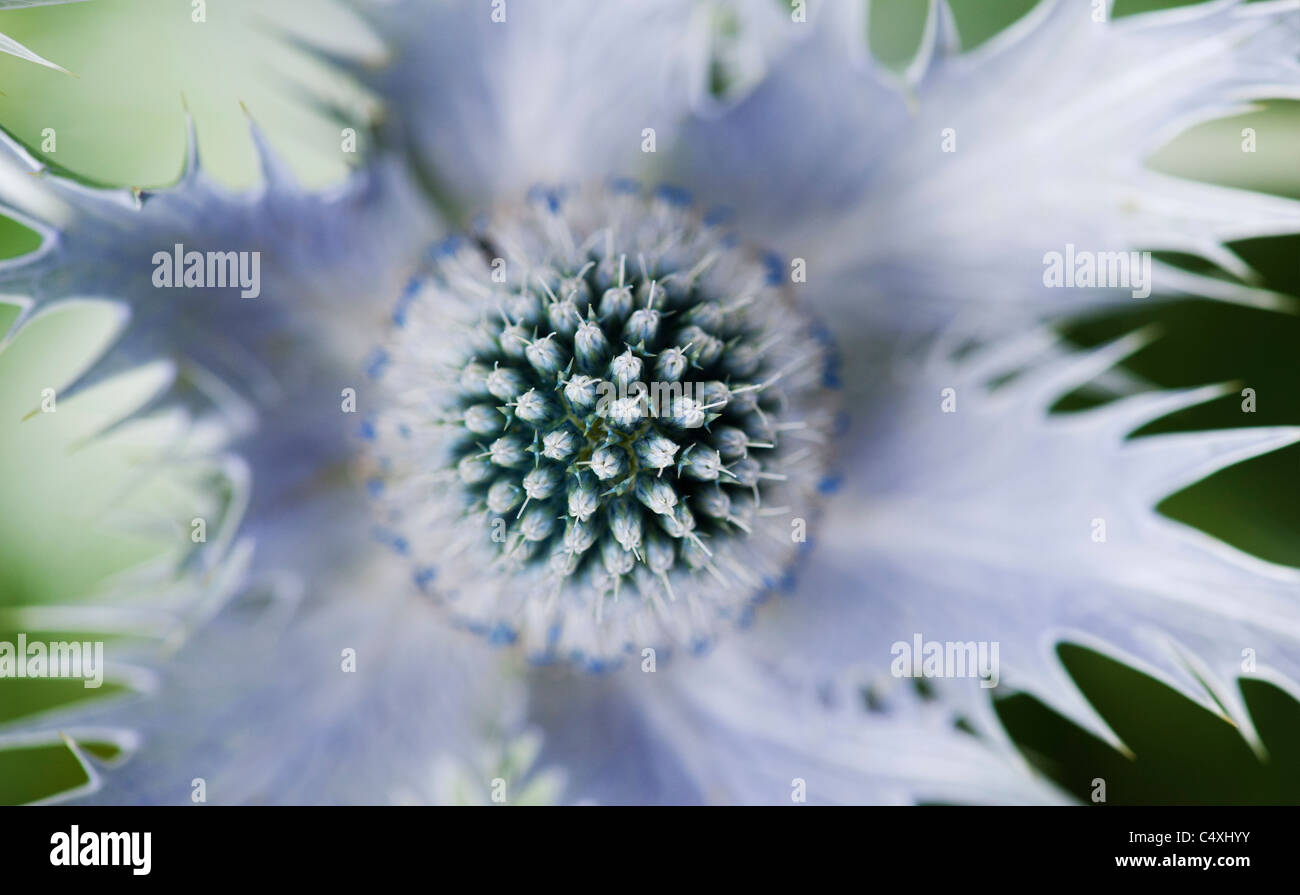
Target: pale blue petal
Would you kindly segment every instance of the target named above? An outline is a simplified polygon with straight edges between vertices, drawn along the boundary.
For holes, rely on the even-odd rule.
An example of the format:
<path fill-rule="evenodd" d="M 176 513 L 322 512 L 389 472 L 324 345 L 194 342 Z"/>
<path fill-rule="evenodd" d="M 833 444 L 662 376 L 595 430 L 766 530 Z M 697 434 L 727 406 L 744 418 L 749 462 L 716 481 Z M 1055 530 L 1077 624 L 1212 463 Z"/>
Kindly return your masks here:
<path fill-rule="evenodd" d="M 754 655 L 740 635 L 706 657 L 678 657 L 649 672 L 635 666 L 601 678 L 535 675 L 531 708 L 533 720 L 547 736 L 546 755 L 567 770 L 570 797 L 614 804 L 792 804 L 805 792 L 808 804 L 908 804 L 924 801 L 988 803 L 1063 802 L 1061 794 L 1028 771 L 1004 740 L 976 737 L 955 728 L 955 717 L 946 711 L 868 714 L 856 690 L 832 699 L 809 680 L 790 677 Z"/>
<path fill-rule="evenodd" d="M 789 672 L 815 680 L 869 679 L 889 672 L 892 645 L 921 633 L 926 640 L 999 642 L 1002 681 L 1027 688 L 1101 728 L 1063 673 L 1051 648 L 1059 638 L 1090 636 L 1178 676 L 1184 691 L 1204 701 L 1200 687 L 1188 673 L 1184 654 L 1200 656 L 1211 674 L 1224 680 L 1239 672 L 1245 649 L 1254 650 L 1260 664 L 1294 679 L 1300 672 L 1300 571 L 1259 560 L 1160 515 L 1153 509 L 1162 498 L 1227 466 L 1300 440 L 1300 427 L 1253 428 L 1126 439 L 1127 434 L 1169 413 L 1229 393 L 1220 387 L 1134 395 L 1090 411 L 1052 415 L 1047 411 L 1058 398 L 1102 373 L 1145 342 L 1139 336 L 1081 355 L 1052 349 L 1049 334 L 1039 332 L 958 362 L 941 352 L 929 363 L 898 370 L 849 437 L 863 445 L 830 508 L 794 595 L 777 601 L 759 620 L 744 642 Z M 956 412 L 942 410 L 947 388 L 955 389 Z M 963 698 L 988 700 L 972 679 Z M 994 391 L 988 383 L 1016 371 L 1017 377 Z"/>
<path fill-rule="evenodd" d="M 190 804 L 195 778 L 203 778 L 208 804 L 386 804 L 422 781 L 439 757 L 459 759 L 476 754 L 485 740 L 512 731 L 522 699 L 520 679 L 498 651 L 446 626 L 410 587 L 406 570 L 382 557 L 370 564 L 361 559 L 302 597 L 300 610 L 286 593 L 265 603 L 256 592 L 224 611 L 187 643 L 166 668 L 158 692 L 104 713 L 108 721 L 134 729 L 139 746 L 131 761 L 103 776 L 103 787 L 89 799 L 98 803 Z M 355 671 L 344 670 L 347 649 L 355 650 Z"/>
<path fill-rule="evenodd" d="M 264 173 L 263 186 L 249 194 L 231 194 L 210 180 L 199 164 L 192 133 L 187 168 L 175 186 L 154 192 L 97 189 L 45 174 L 39 182 L 68 212 L 58 225 L 32 220 L 45 239 L 33 254 L 0 262 L 0 289 L 33 295 L 37 303 L 89 290 L 128 302 L 134 319 L 122 343 L 94 375 L 101 377 L 142 358 L 173 357 L 187 375 L 202 379 L 223 396 L 232 414 L 245 418 L 258 435 L 241 448 L 255 469 L 256 510 L 277 504 L 283 493 L 302 494 L 329 465 L 341 462 L 355 442 L 358 416 L 341 413 L 342 389 L 363 387 L 365 358 L 386 329 L 402 285 L 433 232 L 433 223 L 418 195 L 395 162 L 382 160 L 333 191 L 317 194 L 302 192 L 254 127 Z M 260 252 L 260 295 L 246 299 L 240 287 L 158 288 L 153 283 L 156 253 L 173 253 L 179 243 L 185 251 Z M 10 140 L 4 149 L 36 171 L 43 167 Z"/>
<path fill-rule="evenodd" d="M 393 139 L 410 147 L 438 188 L 475 211 L 495 200 L 514 199 L 536 182 L 577 182 L 644 171 L 658 156 L 643 152 L 644 129 L 653 129 L 658 151 L 667 145 L 688 111 L 688 31 L 696 5 L 686 0 L 651 3 L 603 3 L 512 0 L 499 6 L 506 20 L 493 21 L 495 5 L 486 3 L 398 4 L 376 13 L 380 30 L 394 48 L 394 64 L 379 75 L 378 87 L 394 106 Z"/>
<path fill-rule="evenodd" d="M 892 91 L 844 52 L 836 16 L 819 16 L 810 39 L 789 43 L 761 86 L 728 114 L 690 123 L 675 148 L 673 174 L 698 195 L 735 208 L 739 220 L 783 255 L 806 260 L 808 299 L 877 326 L 933 325 L 972 305 L 1043 315 L 1131 299 L 1129 289 L 1045 289 L 1043 254 L 1073 244 L 1086 251 L 1161 249 L 1202 255 L 1245 282 L 1214 280 L 1155 264 L 1155 294 L 1195 294 L 1262 307 L 1286 306 L 1286 298 L 1248 284 L 1253 273 L 1223 248 L 1224 241 L 1300 230 L 1300 202 L 1184 181 L 1145 170 L 1143 159 L 1192 124 L 1240 111 L 1254 98 L 1294 95 L 1300 80 L 1294 49 L 1300 36 L 1300 12 L 1288 5 L 1197 4 L 1177 14 L 1094 23 L 1088 4 L 1047 1 L 1000 38 L 968 55 L 938 55 L 913 96 Z"/>

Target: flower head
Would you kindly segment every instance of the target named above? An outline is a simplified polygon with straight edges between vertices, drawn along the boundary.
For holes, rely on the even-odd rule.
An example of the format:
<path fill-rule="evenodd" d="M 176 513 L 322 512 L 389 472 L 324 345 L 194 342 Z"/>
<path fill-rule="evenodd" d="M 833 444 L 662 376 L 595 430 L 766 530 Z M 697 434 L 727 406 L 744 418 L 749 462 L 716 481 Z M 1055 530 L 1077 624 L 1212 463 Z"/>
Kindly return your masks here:
<path fill-rule="evenodd" d="M 1047 1 L 977 50 L 958 4 L 925 3 L 914 54 L 883 79 L 866 51 L 885 5 L 811 4 L 787 11 L 766 0 L 534 3 L 392 3 L 368 9 L 393 64 L 355 72 L 386 105 L 371 160 L 339 194 L 304 193 L 255 128 L 263 182 L 248 196 L 217 190 L 191 152 L 177 185 L 154 192 L 89 189 L 0 133 L 0 152 L 42 176 L 11 180 L 53 194 L 66 217 L 39 208 L 41 248 L 0 265 L 8 290 L 47 299 L 93 291 L 130 301 L 134 321 L 117 357 L 169 356 L 249 399 L 259 428 L 241 443 L 256 488 L 241 527 L 257 550 L 232 583 L 248 598 L 212 615 L 152 697 L 112 721 L 141 733 L 138 752 L 94 797 L 165 801 L 201 767 L 219 801 L 371 802 L 385 794 L 441 801 L 534 795 L 517 767 L 563 768 L 566 797 L 620 803 L 1052 800 L 1021 768 L 980 679 L 936 683 L 934 705 L 871 705 L 894 641 L 917 631 L 1000 645 L 1004 676 L 1077 716 L 1090 713 L 1046 646 L 1066 633 L 1100 637 L 1159 665 L 1172 638 L 1207 661 L 1174 669 L 1249 727 L 1212 675 L 1237 666 L 1243 645 L 1290 679 L 1300 673 L 1294 570 L 1228 553 L 1222 543 L 1160 520 L 1156 504 L 1170 489 L 1296 439 L 1289 429 L 1129 438 L 1195 396 L 1151 392 L 1114 367 L 1124 351 L 1063 352 L 1044 342 L 1041 319 L 1136 297 L 1128 288 L 1053 290 L 1039 261 L 1069 245 L 1200 258 L 1154 266 L 1153 297 L 1189 292 L 1275 310 L 1289 307 L 1228 243 L 1297 230 L 1300 205 L 1157 174 L 1142 160 L 1187 123 L 1295 90 L 1295 3 L 1204 2 L 1110 23 L 1111 5 Z M 382 337 L 374 328 L 426 237 L 463 210 L 513 201 L 530 182 L 593 181 L 615 172 L 668 177 L 737 211 L 747 233 L 802 259 L 799 300 L 835 321 L 855 424 L 836 435 L 844 475 L 797 593 L 702 660 L 600 677 L 539 669 L 517 676 L 512 656 L 445 629 L 410 579 L 471 629 L 600 669 L 645 646 L 703 643 L 787 573 L 820 490 L 831 422 L 825 348 L 765 264 L 669 190 L 649 197 L 620 184 L 573 193 L 539 190 L 429 258 L 399 302 L 370 386 L 353 389 L 360 353 Z M 180 242 L 265 252 L 263 298 L 180 301 L 156 288 L 140 259 Z M 351 483 L 353 408 L 368 415 L 366 461 L 394 562 L 361 535 L 372 521 Z M 1125 398 L 1082 415 L 1051 412 L 1061 397 L 1102 383 Z M 932 366 L 917 355 L 933 337 L 941 348 Z"/>
<path fill-rule="evenodd" d="M 824 437 L 831 423 L 825 341 L 784 292 L 778 270 L 668 189 L 648 196 L 633 185 L 620 183 L 579 192 L 535 190 L 523 206 L 498 217 L 470 239 L 440 246 L 432 267 L 412 281 L 394 316 L 396 326 L 379 367 L 382 390 L 372 430 L 385 530 L 394 545 L 415 555 L 418 579 L 445 598 L 459 619 L 506 642 L 520 635 L 533 656 L 564 655 L 598 668 L 625 652 L 667 645 L 707 644 L 719 620 L 734 619 L 785 572 L 803 538 L 790 520 L 810 515 L 825 465 Z"/>

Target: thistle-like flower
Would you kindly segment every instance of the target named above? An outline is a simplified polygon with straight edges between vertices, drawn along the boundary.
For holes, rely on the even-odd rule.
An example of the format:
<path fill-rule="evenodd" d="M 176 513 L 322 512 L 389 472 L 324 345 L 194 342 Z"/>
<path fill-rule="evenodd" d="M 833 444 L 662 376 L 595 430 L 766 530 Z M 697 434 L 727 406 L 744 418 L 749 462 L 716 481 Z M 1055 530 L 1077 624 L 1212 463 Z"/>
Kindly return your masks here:
<path fill-rule="evenodd" d="M 393 336 L 371 366 L 381 386 L 374 419 L 366 424 L 378 470 L 371 489 L 381 498 L 384 538 L 414 559 L 416 580 L 447 602 L 459 620 L 501 642 L 520 638 L 533 657 L 566 656 L 594 668 L 647 647 L 706 645 L 722 621 L 739 621 L 750 604 L 783 576 L 804 538 L 825 468 L 834 375 L 825 339 L 790 301 L 781 264 L 748 248 L 670 189 L 646 195 L 634 184 L 622 182 L 581 192 L 535 189 L 527 202 L 483 226 L 471 239 L 453 239 L 436 249 L 431 267 L 411 282 L 395 310 Z"/>
<path fill-rule="evenodd" d="M 539 767 L 564 771 L 566 798 L 607 802 L 789 802 L 796 779 L 813 802 L 1051 800 L 1004 742 L 954 732 L 951 699 L 974 730 L 996 729 L 984 681 L 953 681 L 942 704 L 870 713 L 857 695 L 890 666 L 891 644 L 916 632 L 1000 643 L 1001 679 L 1087 718 L 1049 647 L 1061 635 L 1096 637 L 1146 663 L 1199 654 L 1188 688 L 1237 670 L 1246 645 L 1277 674 L 1300 678 L 1298 572 L 1239 554 L 1154 512 L 1162 497 L 1225 466 L 1296 441 L 1290 428 L 1129 438 L 1135 430 L 1223 391 L 1151 392 L 1120 376 L 1122 399 L 1076 415 L 1051 412 L 1062 396 L 1113 372 L 1141 338 L 1085 352 L 1057 346 L 1043 319 L 1136 297 L 1128 288 L 1049 289 L 1039 259 L 1076 244 L 1104 253 L 1160 249 L 1146 284 L 1154 297 L 1191 293 L 1276 310 L 1288 306 L 1225 242 L 1300 231 L 1300 203 L 1161 175 L 1140 162 L 1190 121 L 1295 91 L 1296 4 L 1212 1 L 1110 22 L 1111 4 L 1047 0 L 981 48 L 965 46 L 956 4 L 930 2 L 912 59 L 885 76 L 864 56 L 862 4 L 809 2 L 806 17 L 766 0 L 515 3 L 406 3 L 366 6 L 392 64 L 353 72 L 388 108 L 370 162 L 338 193 L 305 194 L 255 129 L 263 185 L 233 197 L 199 170 L 193 144 L 180 182 L 160 192 L 95 190 L 48 171 L 49 159 L 6 141 L 0 154 L 29 170 L 10 185 L 51 194 L 60 216 L 24 204 L 43 246 L 0 265 L 6 291 L 47 299 L 94 292 L 130 301 L 134 324 L 116 352 L 132 361 L 161 351 L 246 397 L 261 427 L 242 443 L 255 489 L 243 526 L 257 554 L 237 572 L 243 591 L 276 607 L 302 602 L 293 621 L 217 611 L 153 698 L 111 718 L 144 733 L 133 761 L 106 778 L 101 800 L 175 801 L 198 767 L 210 768 L 212 801 L 369 801 L 413 790 L 416 798 L 487 800 L 506 745 L 524 729 Z M 181 300 L 156 288 L 142 259 L 178 244 L 263 253 L 261 298 L 249 301 L 215 287 Z M 621 184 L 523 196 L 530 183 L 597 183 L 612 175 L 666 179 L 735 210 L 744 233 L 803 261 L 804 280 L 750 252 L 672 192 L 646 196 Z M 644 649 L 703 644 L 776 584 L 795 590 L 705 657 L 656 669 Z M 532 655 L 602 669 L 639 654 L 642 667 L 602 676 L 517 667 L 512 651 L 448 630 L 420 589 L 465 624 Z M 422 260 L 415 246 L 462 228 L 464 209 L 496 208 L 488 222 Z M 788 574 L 823 491 L 834 491 L 797 585 Z M 843 371 L 786 293 L 834 324 Z M 355 469 L 369 479 L 381 539 L 405 556 L 396 562 L 364 535 L 374 519 Z M 829 391 L 841 377 L 852 418 L 841 431 Z M 358 382 L 362 356 L 378 342 L 371 383 Z M 842 488 L 824 477 L 833 447 Z M 1213 702 L 1250 725 L 1228 695 Z M 352 650 L 358 672 L 333 671 Z M 394 312 L 389 301 L 418 267 Z"/>

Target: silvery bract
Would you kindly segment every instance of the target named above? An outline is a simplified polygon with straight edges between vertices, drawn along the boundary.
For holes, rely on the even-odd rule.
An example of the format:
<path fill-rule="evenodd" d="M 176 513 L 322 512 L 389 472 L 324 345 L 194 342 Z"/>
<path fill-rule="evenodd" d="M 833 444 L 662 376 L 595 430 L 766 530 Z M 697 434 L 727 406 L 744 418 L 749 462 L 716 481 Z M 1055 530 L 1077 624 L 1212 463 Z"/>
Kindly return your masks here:
<path fill-rule="evenodd" d="M 1044 321 L 1145 291 L 1280 307 L 1283 298 L 1232 279 L 1161 266 L 1126 268 L 1129 289 L 1046 288 L 1044 252 L 1169 250 L 1198 255 L 1237 277 L 1248 273 L 1223 240 L 1300 230 L 1300 203 L 1159 176 L 1140 162 L 1179 129 L 1257 98 L 1296 92 L 1300 15 L 1291 4 L 1208 2 L 1112 23 L 1104 4 L 1047 1 L 977 52 L 957 53 L 947 4 L 932 2 L 920 52 L 898 72 L 877 71 L 861 44 L 860 3 L 509 3 L 395 3 L 361 7 L 393 52 L 388 66 L 359 72 L 388 102 L 378 153 L 344 188 L 318 195 L 302 190 L 256 128 L 265 182 L 250 195 L 228 195 L 200 169 L 195 148 L 178 184 L 154 194 L 95 190 L 49 174 L 27 220 L 46 237 L 40 250 L 0 266 L 8 292 L 32 296 L 39 313 L 67 296 L 98 295 L 130 305 L 133 320 L 98 376 L 171 356 L 251 473 L 251 495 L 238 530 L 253 552 L 223 551 L 241 586 L 187 590 L 166 608 L 192 620 L 150 694 L 39 716 L 29 729 L 131 729 L 133 756 L 95 775 L 97 800 L 187 802 L 199 778 L 210 802 L 490 802 L 503 778 L 512 801 L 689 802 L 1039 801 L 1057 799 L 1001 738 L 979 680 L 946 681 L 946 702 L 868 714 L 857 694 L 888 679 L 892 643 L 913 637 L 999 644 L 1000 683 L 1027 689 L 1100 729 L 1061 673 L 1051 647 L 1061 635 L 1103 643 L 1195 690 L 1235 671 L 1244 645 L 1277 674 L 1298 675 L 1296 576 L 1155 514 L 1160 498 L 1225 466 L 1298 440 L 1300 430 L 1259 428 L 1125 440 L 1139 426 L 1223 392 L 1137 393 L 1084 413 L 1050 415 L 1055 400 L 1109 370 L 1149 338 L 1144 333 L 1086 353 L 1059 345 Z M 260 252 L 260 296 L 241 300 L 238 285 L 157 288 L 147 258 L 174 248 Z M 952 725 L 957 709 L 986 736 L 974 738 Z M 11 157 L 39 171 L 39 160 L 10 143 Z M 654 401 L 653 383 L 682 386 Z"/>

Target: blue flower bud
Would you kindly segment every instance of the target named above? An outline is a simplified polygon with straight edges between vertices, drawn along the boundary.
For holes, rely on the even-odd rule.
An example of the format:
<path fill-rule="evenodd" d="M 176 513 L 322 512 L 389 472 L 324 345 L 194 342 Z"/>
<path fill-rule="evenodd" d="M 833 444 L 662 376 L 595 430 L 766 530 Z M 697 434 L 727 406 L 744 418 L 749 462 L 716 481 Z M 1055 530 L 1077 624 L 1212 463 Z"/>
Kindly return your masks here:
<path fill-rule="evenodd" d="M 476 356 L 490 356 L 499 350 L 501 342 L 499 333 L 489 324 L 485 323 L 468 327 L 465 333 L 463 343 L 466 349 Z"/>
<path fill-rule="evenodd" d="M 526 540 L 532 542 L 539 542 L 544 540 L 552 534 L 557 525 L 557 520 L 552 509 L 542 505 L 526 510 L 518 522 L 517 532 Z"/>
<path fill-rule="evenodd" d="M 528 346 L 525 352 L 528 361 L 532 368 L 544 376 L 552 376 L 558 373 L 568 364 L 569 358 L 564 349 L 559 345 L 556 335 L 553 333 L 535 340 Z"/>
<path fill-rule="evenodd" d="M 491 393 L 488 388 L 487 381 L 492 371 L 490 367 L 478 362 L 471 362 L 462 369 L 459 379 L 460 388 L 467 397 L 474 398 L 488 397 Z"/>
<path fill-rule="evenodd" d="M 688 538 L 693 534 L 696 522 L 693 515 L 684 502 L 678 502 L 674 507 L 671 515 L 660 515 L 656 517 L 664 531 L 674 538 Z"/>
<path fill-rule="evenodd" d="M 594 545 L 599 534 L 600 530 L 598 526 L 584 520 L 570 519 L 566 525 L 562 541 L 562 546 L 565 552 L 575 556 L 584 553 Z"/>
<path fill-rule="evenodd" d="M 716 380 L 697 383 L 696 397 L 705 411 L 718 416 L 727 406 L 731 398 L 731 392 L 728 386 L 722 382 Z"/>
<path fill-rule="evenodd" d="M 711 448 L 695 443 L 684 453 L 678 465 L 679 473 L 703 481 L 717 481 L 724 466 L 718 453 Z"/>
<path fill-rule="evenodd" d="M 633 448 L 639 462 L 644 466 L 660 470 L 672 466 L 676 454 L 679 449 L 679 445 L 669 438 L 656 434 L 647 434 L 637 439 L 633 444 Z"/>
<path fill-rule="evenodd" d="M 535 327 L 540 325 L 544 320 L 543 301 L 532 292 L 525 290 L 514 294 L 505 301 L 505 311 L 509 318 L 526 327 Z"/>
<path fill-rule="evenodd" d="M 730 464 L 728 468 L 730 474 L 738 484 L 747 487 L 752 487 L 757 484 L 761 470 L 761 465 L 758 461 L 751 458 L 745 458 Z"/>
<path fill-rule="evenodd" d="M 594 322 L 584 322 L 574 333 L 574 354 L 580 369 L 588 373 L 595 373 L 603 368 L 609 353 L 609 345 L 602 328 Z"/>
<path fill-rule="evenodd" d="M 665 305 L 676 305 L 681 303 L 689 297 L 692 287 L 690 278 L 676 273 L 672 273 L 661 277 L 658 281 L 659 290 L 664 293 Z M 672 270 L 675 264 L 675 259 L 670 255 L 660 260 L 664 271 Z"/>
<path fill-rule="evenodd" d="M 571 301 L 579 311 L 585 310 L 591 303 L 591 290 L 582 276 L 562 278 L 555 293 L 563 300 Z"/>
<path fill-rule="evenodd" d="M 696 326 L 708 332 L 721 332 L 724 328 L 725 312 L 717 303 L 699 303 L 684 314 L 682 318 L 684 323 Z"/>
<path fill-rule="evenodd" d="M 540 290 L 538 297 L 544 303 L 558 301 L 560 285 L 563 275 L 558 271 L 548 266 L 536 268 L 532 275 L 532 284 L 535 291 Z"/>
<path fill-rule="evenodd" d="M 615 324 L 624 320 L 631 314 L 635 306 L 635 301 L 631 287 L 609 288 L 603 293 L 598 306 L 598 314 L 601 321 L 607 325 Z"/>
<path fill-rule="evenodd" d="M 646 415 L 643 398 L 632 396 L 612 399 L 605 409 L 605 415 L 610 425 L 621 432 L 632 432 L 638 427 Z"/>
<path fill-rule="evenodd" d="M 605 481 L 620 478 L 628 473 L 628 460 L 626 452 L 622 448 L 615 446 L 606 446 L 597 449 L 592 453 L 589 464 L 592 471 L 600 480 Z"/>
<path fill-rule="evenodd" d="M 466 428 L 471 432 L 477 435 L 494 435 L 504 427 L 505 419 L 501 412 L 494 406 L 486 404 L 477 404 L 471 406 L 464 411 L 463 419 Z"/>
<path fill-rule="evenodd" d="M 722 357 L 725 345 L 722 341 L 698 326 L 688 325 L 678 330 L 673 338 L 675 344 L 683 346 L 692 363 L 701 368 L 711 367 Z"/>
<path fill-rule="evenodd" d="M 582 322 L 582 315 L 577 303 L 572 298 L 566 298 L 559 301 L 553 302 L 547 306 L 547 318 L 550 329 L 559 334 L 571 339 Z"/>
<path fill-rule="evenodd" d="M 633 312 L 628 318 L 622 333 L 623 341 L 630 345 L 652 344 L 657 336 L 661 316 L 659 312 L 651 309 L 640 309 Z"/>
<path fill-rule="evenodd" d="M 458 474 L 462 482 L 468 485 L 475 485 L 490 480 L 494 473 L 490 462 L 484 457 L 477 455 L 468 455 L 460 460 L 457 466 Z"/>
<path fill-rule="evenodd" d="M 607 517 L 607 527 L 613 537 L 623 549 L 635 552 L 639 551 L 642 539 L 642 510 L 628 498 L 620 496 L 609 503 Z"/>
<path fill-rule="evenodd" d="M 536 425 L 544 424 L 559 418 L 560 414 L 560 408 L 553 398 L 547 393 L 531 388 L 519 396 L 514 406 L 515 415 L 521 420 Z"/>
<path fill-rule="evenodd" d="M 734 413 L 744 415 L 751 414 L 759 407 L 759 397 L 761 389 L 758 385 L 750 383 L 733 383 L 728 392 L 728 403 Z"/>
<path fill-rule="evenodd" d="M 672 570 L 674 566 L 676 549 L 673 540 L 666 537 L 657 530 L 652 529 L 646 533 L 645 544 L 645 557 L 647 566 L 655 575 L 663 575 Z"/>
<path fill-rule="evenodd" d="M 642 474 L 637 477 L 635 485 L 635 497 L 652 512 L 658 515 L 670 515 L 678 501 L 677 495 L 670 483 L 663 478 L 646 474 Z"/>
<path fill-rule="evenodd" d="M 665 290 L 656 280 L 643 282 L 637 290 L 636 298 L 638 307 L 649 309 L 663 308 L 667 297 Z"/>
<path fill-rule="evenodd" d="M 615 382 L 624 392 L 632 383 L 640 379 L 644 363 L 629 348 L 612 360 L 609 366 L 609 378 Z"/>
<path fill-rule="evenodd" d="M 505 356 L 514 360 L 523 359 L 531 337 L 530 329 L 522 324 L 514 324 L 504 328 L 498 338 L 500 349 Z"/>
<path fill-rule="evenodd" d="M 679 548 L 681 557 L 689 567 L 696 570 L 708 567 L 712 559 L 698 540 L 692 539 L 685 539 L 680 542 Z"/>
<path fill-rule="evenodd" d="M 509 468 L 521 467 L 530 461 L 527 445 L 520 437 L 512 435 L 505 435 L 493 441 L 489 447 L 489 457 L 492 463 L 498 466 Z"/>
<path fill-rule="evenodd" d="M 595 409 L 597 405 L 599 390 L 602 380 L 579 374 L 572 377 L 564 383 L 564 395 L 573 411 L 579 414 L 585 414 Z"/>
<path fill-rule="evenodd" d="M 747 456 L 749 441 L 748 435 L 741 429 L 730 426 L 719 426 L 712 430 L 712 442 L 723 458 L 729 461 Z"/>
<path fill-rule="evenodd" d="M 662 351 L 656 359 L 655 368 L 655 377 L 659 380 L 667 382 L 677 382 L 681 380 L 689 368 L 690 361 L 683 350 L 677 346 Z"/>
<path fill-rule="evenodd" d="M 721 487 L 715 488 L 705 488 L 695 493 L 693 506 L 705 515 L 715 519 L 727 519 L 731 513 L 731 501 L 726 491 Z"/>
<path fill-rule="evenodd" d="M 542 439 L 542 456 L 561 462 L 566 462 L 572 459 L 579 451 L 583 443 L 583 438 L 570 423 L 566 422 L 545 434 Z"/>
<path fill-rule="evenodd" d="M 528 387 L 527 381 L 519 371 L 511 367 L 498 366 L 489 372 L 486 377 L 486 388 L 494 396 L 504 401 L 509 401 L 514 399 Z"/>
<path fill-rule="evenodd" d="M 597 264 L 594 275 L 595 286 L 599 289 L 604 291 L 616 286 L 623 280 L 626 270 L 626 256 L 605 255 Z"/>
<path fill-rule="evenodd" d="M 489 489 L 486 500 L 489 511 L 499 515 L 503 515 L 522 502 L 524 498 L 523 489 L 513 482 L 507 479 L 497 479 Z"/>
<path fill-rule="evenodd" d="M 678 429 L 694 429 L 702 427 L 707 421 L 706 413 L 695 399 L 685 396 L 672 398 L 662 415 L 667 422 Z"/>
<path fill-rule="evenodd" d="M 637 560 L 634 554 L 620 545 L 613 537 L 601 538 L 600 548 L 602 564 L 607 572 L 616 578 L 629 574 L 635 568 Z"/>
<path fill-rule="evenodd" d="M 526 474 L 523 479 L 522 486 L 524 491 L 531 500 L 544 500 L 552 496 L 558 489 L 562 480 L 562 475 L 559 469 L 554 466 L 548 464 L 539 466 Z"/>
<path fill-rule="evenodd" d="M 584 522 L 591 518 L 600 507 L 601 501 L 598 491 L 584 482 L 582 478 L 578 477 L 570 483 L 568 491 L 568 512 L 570 516 Z"/>

